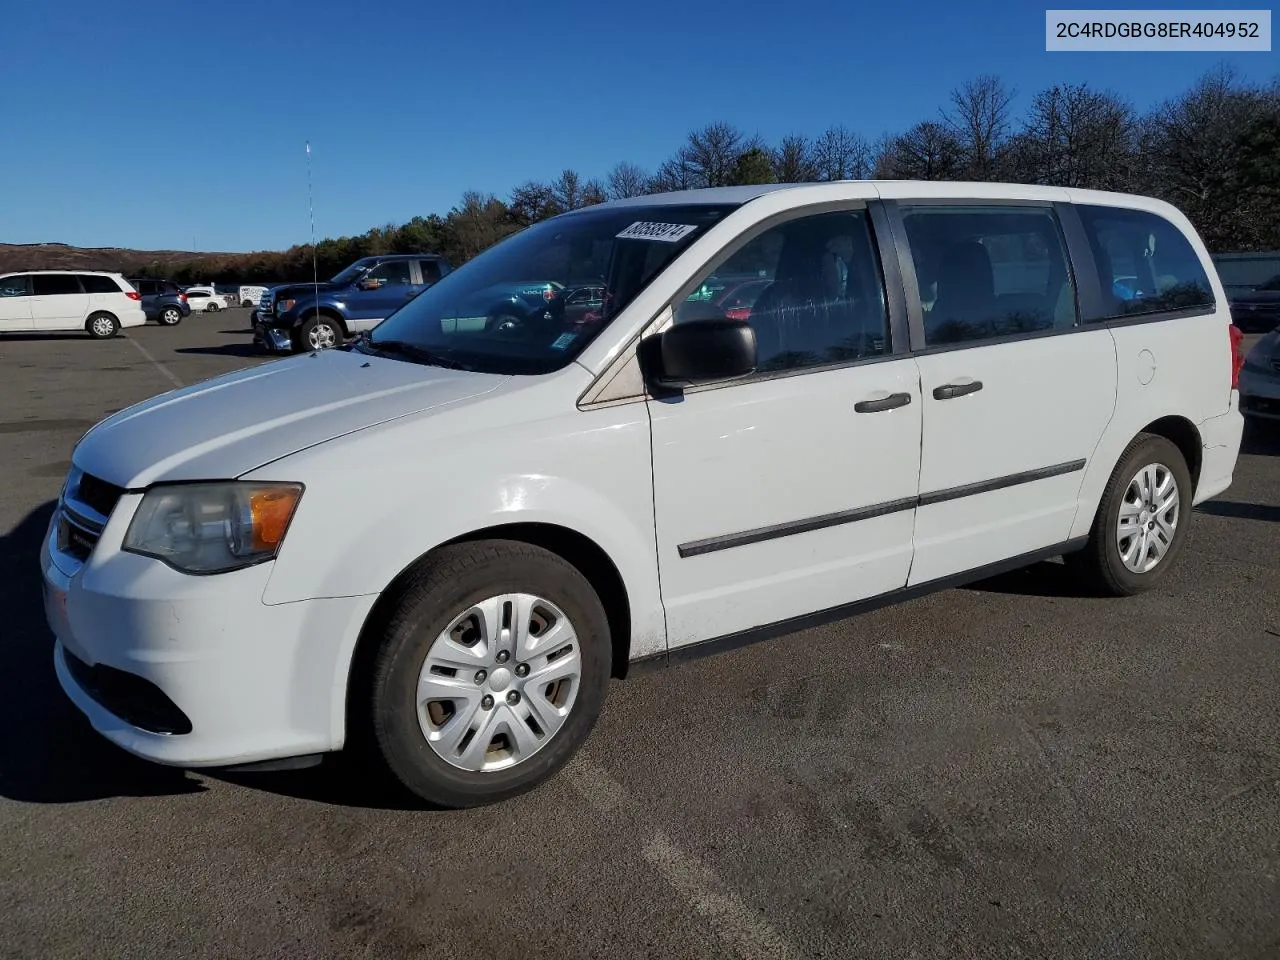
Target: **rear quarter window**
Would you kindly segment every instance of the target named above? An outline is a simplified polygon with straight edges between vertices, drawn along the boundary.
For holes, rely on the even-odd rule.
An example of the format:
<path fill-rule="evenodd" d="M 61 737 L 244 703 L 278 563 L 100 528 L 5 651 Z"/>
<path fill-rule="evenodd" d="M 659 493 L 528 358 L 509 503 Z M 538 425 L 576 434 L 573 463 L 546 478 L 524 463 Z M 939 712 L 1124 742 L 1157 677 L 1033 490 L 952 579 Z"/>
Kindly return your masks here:
<path fill-rule="evenodd" d="M 1185 235 L 1173 224 L 1156 214 L 1145 211 L 1082 205 L 1077 208 L 1095 260 L 1102 303 L 1101 311 L 1085 320 L 1101 320 L 1197 309 L 1209 312 L 1215 307 L 1214 296 L 1205 269 Z"/>
<path fill-rule="evenodd" d="M 94 275 L 80 275 L 79 278 L 85 293 L 118 293 L 122 292 L 119 286 L 114 279 L 108 276 Z"/>

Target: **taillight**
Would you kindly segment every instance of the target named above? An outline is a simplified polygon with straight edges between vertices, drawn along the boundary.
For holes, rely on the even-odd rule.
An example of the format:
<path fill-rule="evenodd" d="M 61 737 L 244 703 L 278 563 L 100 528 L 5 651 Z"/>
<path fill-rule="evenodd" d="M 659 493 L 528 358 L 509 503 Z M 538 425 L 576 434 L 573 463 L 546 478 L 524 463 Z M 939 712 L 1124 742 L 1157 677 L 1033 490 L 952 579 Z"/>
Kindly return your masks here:
<path fill-rule="evenodd" d="M 183 293 L 178 295 L 180 302 L 186 303 L 188 299 L 186 294 Z"/>
<path fill-rule="evenodd" d="M 126 291 L 126 295 L 130 300 L 137 301 L 141 301 L 141 295 L 139 292 L 132 290 Z"/>
<path fill-rule="evenodd" d="M 556 291 L 552 288 L 549 287 L 543 291 L 543 296 L 545 300 L 549 302 L 553 300 L 556 295 Z"/>
<path fill-rule="evenodd" d="M 745 321 L 749 319 L 751 312 L 750 308 L 734 308 L 725 311 L 725 316 L 729 319 L 740 321 Z"/>
<path fill-rule="evenodd" d="M 1242 349 L 1243 332 L 1233 324 L 1228 327 L 1232 352 L 1231 366 L 1231 390 L 1238 390 L 1240 371 L 1244 364 L 1244 357 Z"/>

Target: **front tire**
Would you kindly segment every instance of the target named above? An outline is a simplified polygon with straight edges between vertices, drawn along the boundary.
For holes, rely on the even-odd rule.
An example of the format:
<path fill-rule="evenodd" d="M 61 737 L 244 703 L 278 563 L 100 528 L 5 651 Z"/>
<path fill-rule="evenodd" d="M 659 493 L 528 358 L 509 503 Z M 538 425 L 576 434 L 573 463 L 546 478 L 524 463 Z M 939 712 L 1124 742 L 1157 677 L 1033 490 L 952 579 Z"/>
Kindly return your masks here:
<path fill-rule="evenodd" d="M 120 329 L 120 323 L 114 315 L 104 312 L 95 312 L 87 318 L 85 328 L 92 339 L 109 339 L 115 337 Z"/>
<path fill-rule="evenodd" d="M 599 599 L 581 572 L 556 554 L 525 543 L 495 540 L 456 544 L 435 552 L 411 577 L 395 597 L 381 632 L 364 699 L 371 744 L 397 780 L 422 799 L 445 807 L 467 807 L 498 801 L 523 793 L 550 777 L 569 760 L 593 728 L 603 703 L 610 674 L 611 647 L 608 620 Z"/>
<path fill-rule="evenodd" d="M 342 330 L 338 322 L 325 315 L 315 315 L 305 321 L 299 329 L 297 336 L 298 349 L 303 352 L 327 349 L 340 346 L 344 339 Z"/>
<path fill-rule="evenodd" d="M 1101 500 L 1085 550 L 1066 556 L 1066 563 L 1092 592 L 1110 596 L 1132 596 L 1152 588 L 1165 576 L 1185 544 L 1192 513 L 1193 483 L 1185 459 L 1177 446 L 1164 437 L 1142 433 L 1131 442 L 1113 472 Z"/>

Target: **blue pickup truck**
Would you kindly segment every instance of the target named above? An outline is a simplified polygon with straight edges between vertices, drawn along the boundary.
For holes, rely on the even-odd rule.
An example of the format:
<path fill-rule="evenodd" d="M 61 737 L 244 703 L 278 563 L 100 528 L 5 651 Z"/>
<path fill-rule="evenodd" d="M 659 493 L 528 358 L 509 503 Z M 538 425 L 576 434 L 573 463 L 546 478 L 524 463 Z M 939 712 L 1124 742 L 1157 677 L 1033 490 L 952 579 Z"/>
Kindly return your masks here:
<path fill-rule="evenodd" d="M 252 318 L 255 342 L 272 352 L 294 352 L 327 348 L 340 345 L 346 338 L 373 327 L 449 272 L 451 268 L 446 259 L 434 254 L 389 254 L 362 258 L 326 282 L 291 284 L 269 288 L 264 294 Z"/>

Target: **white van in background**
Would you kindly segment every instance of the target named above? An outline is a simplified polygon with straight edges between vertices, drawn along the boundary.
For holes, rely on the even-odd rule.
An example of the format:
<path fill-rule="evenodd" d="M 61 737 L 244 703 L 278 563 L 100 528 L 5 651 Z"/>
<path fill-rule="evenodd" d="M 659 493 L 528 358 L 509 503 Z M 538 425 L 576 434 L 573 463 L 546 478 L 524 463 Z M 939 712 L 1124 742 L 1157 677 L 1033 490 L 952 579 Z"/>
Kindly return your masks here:
<path fill-rule="evenodd" d="M 114 337 L 122 327 L 142 326 L 146 321 L 140 295 L 121 274 L 102 272 L 30 271 L 0 275 L 0 332 L 39 332 L 84 331 L 97 340 Z"/>
<path fill-rule="evenodd" d="M 259 302 L 268 289 L 266 285 L 243 285 L 238 288 L 238 300 L 241 307 L 252 308 L 256 308 Z"/>

